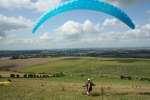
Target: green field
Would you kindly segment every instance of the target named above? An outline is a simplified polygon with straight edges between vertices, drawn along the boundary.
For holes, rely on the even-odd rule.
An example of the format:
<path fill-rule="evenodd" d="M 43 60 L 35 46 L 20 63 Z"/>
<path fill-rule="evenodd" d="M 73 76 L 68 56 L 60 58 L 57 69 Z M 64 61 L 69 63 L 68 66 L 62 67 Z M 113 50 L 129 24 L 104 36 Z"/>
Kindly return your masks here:
<path fill-rule="evenodd" d="M 102 74 L 109 75 L 124 75 L 141 76 L 145 76 L 149 77 L 150 75 L 150 59 L 141 59 L 121 58 L 123 59 L 115 58 L 75 58 L 71 57 L 73 58 L 50 58 L 48 62 L 43 64 L 29 66 L 27 67 L 20 67 L 17 69 L 16 70 L 20 72 L 45 72 L 49 73 L 58 72 L 64 72 L 70 74 L 77 74 L 94 75 L 104 75 Z"/>
<path fill-rule="evenodd" d="M 15 72 L 20 72 L 25 73 L 29 72 L 40 73 L 44 72 L 53 74 L 54 73 L 63 72 L 67 76 L 56 78 L 58 77 L 53 77 L 45 79 L 27 79 L 23 78 L 17 79 L 12 79 L 12 84 L 8 86 L 0 86 L 0 100 L 103 100 L 150 100 L 150 81 L 142 81 L 139 79 L 143 77 L 150 78 L 150 59 L 146 59 L 136 58 L 137 59 L 129 58 L 103 58 L 81 57 L 80 58 L 74 57 L 62 57 L 60 58 L 47 58 L 43 60 L 41 59 L 27 59 L 22 61 L 20 60 L 16 60 L 0 61 L 1 65 L 13 64 L 15 66 L 8 71 L 1 71 L 0 74 L 4 75 Z M 91 96 L 84 95 L 84 89 L 82 86 L 87 78 L 91 78 L 96 85 Z M 119 75 L 124 75 L 131 76 L 133 80 L 121 80 Z M 7 80 L 7 78 L 0 78 L 0 81 Z M 102 94 L 102 90 L 104 90 L 104 94 Z"/>

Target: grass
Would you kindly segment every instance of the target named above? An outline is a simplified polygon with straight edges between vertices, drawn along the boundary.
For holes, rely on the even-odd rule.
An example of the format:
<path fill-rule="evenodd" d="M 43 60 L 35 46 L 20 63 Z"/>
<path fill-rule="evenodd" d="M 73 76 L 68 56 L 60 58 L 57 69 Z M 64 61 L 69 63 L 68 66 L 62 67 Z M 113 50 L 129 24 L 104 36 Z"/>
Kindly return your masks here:
<path fill-rule="evenodd" d="M 13 84 L 9 86 L 0 86 L 1 93 L 0 96 L 0 100 L 44 100 L 101 100 L 102 98 L 101 92 L 101 88 L 105 89 L 104 90 L 104 94 L 103 96 L 104 100 L 149 100 L 150 95 L 148 94 L 143 94 L 146 93 L 150 93 L 150 85 L 148 84 L 142 83 L 142 84 L 138 82 L 134 83 L 133 81 L 132 85 L 130 82 L 127 81 L 123 83 L 125 84 L 119 83 L 118 83 L 112 80 L 112 82 L 111 83 L 99 81 L 96 82 L 96 87 L 94 87 L 94 90 L 91 96 L 87 96 L 82 93 L 84 93 L 84 89 L 82 87 L 83 83 L 82 81 L 78 82 L 73 81 L 65 80 L 59 78 L 57 79 L 47 79 L 49 80 L 43 79 L 13 79 L 12 82 Z M 132 87 L 138 84 L 142 86 L 138 87 L 140 88 Z"/>
<path fill-rule="evenodd" d="M 45 72 L 49 73 L 58 72 L 64 72 L 72 74 L 79 74 L 100 75 L 106 74 L 111 75 L 122 75 L 141 76 L 145 76 L 149 77 L 150 75 L 150 59 L 132 59 L 126 58 L 122 59 L 114 58 L 80 58 L 76 59 L 70 58 L 50 58 L 49 62 L 39 65 L 34 65 L 26 67 L 20 67 L 16 69 L 17 71 L 22 72 Z"/>
<path fill-rule="evenodd" d="M 55 58 L 37 59 L 26 59 L 22 61 L 20 60 L 5 60 L 5 62 L 0 60 L 0 64 L 7 66 L 7 61 L 10 66 L 12 64 L 16 66 L 12 68 L 8 71 L 0 71 L 0 75 L 1 74 L 7 75 L 14 72 L 11 71 L 24 72 L 32 72 L 37 73 L 44 72 L 51 73 L 62 72 L 67 73 L 65 77 L 56 78 L 38 79 L 27 79 L 23 78 L 17 79 L 12 79 L 12 84 L 5 86 L 0 86 L 0 100 L 149 100 L 150 96 L 150 82 L 146 81 L 132 80 L 120 80 L 119 77 L 121 75 L 128 75 L 134 77 L 150 77 L 150 59 L 126 58 L 103 58 L 81 57 L 79 58 L 75 57 L 63 57 L 59 58 Z M 84 95 L 85 90 L 81 87 L 89 76 L 93 80 L 96 85 L 93 90 L 93 93 L 89 96 Z M 0 78 L 0 82 L 8 80 L 5 78 Z M 102 89 L 104 93 L 102 94 Z"/>

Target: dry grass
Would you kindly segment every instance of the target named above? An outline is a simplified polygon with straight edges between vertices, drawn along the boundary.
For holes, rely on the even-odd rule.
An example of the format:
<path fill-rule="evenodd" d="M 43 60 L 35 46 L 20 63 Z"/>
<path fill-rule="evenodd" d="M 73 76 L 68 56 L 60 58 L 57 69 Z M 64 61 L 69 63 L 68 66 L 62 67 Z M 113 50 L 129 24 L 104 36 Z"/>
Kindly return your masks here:
<path fill-rule="evenodd" d="M 13 60 L 9 59 L 5 60 L 7 59 L 0 59 L 0 68 L 3 67 L 10 67 L 8 66 L 12 67 L 11 66 L 16 68 L 17 67 L 26 67 L 27 66 L 38 65 L 47 63 L 51 60 L 48 58 L 32 58 L 30 59 L 19 59 Z"/>
<path fill-rule="evenodd" d="M 142 84 L 140 83 L 132 84 L 125 83 L 125 85 L 118 84 L 112 83 L 111 84 L 102 82 L 96 82 L 96 88 L 95 86 L 93 92 L 92 96 L 89 97 L 85 95 L 83 95 L 84 89 L 82 88 L 83 82 L 74 82 L 55 80 L 55 81 L 43 79 L 44 80 L 31 79 L 33 80 L 25 79 L 15 79 L 11 82 L 13 82 L 11 86 L 0 86 L 1 93 L 0 96 L 0 100 L 20 100 L 21 97 L 24 100 L 101 100 L 101 90 L 103 87 L 104 93 L 104 100 L 150 100 L 148 99 L 150 96 L 150 85 L 148 84 Z M 133 85 L 138 85 L 136 84 L 141 84 L 141 87 L 137 88 L 133 87 Z M 119 99 L 121 98 L 127 98 L 125 99 Z M 134 99 L 132 98 L 130 97 L 134 97 Z"/>

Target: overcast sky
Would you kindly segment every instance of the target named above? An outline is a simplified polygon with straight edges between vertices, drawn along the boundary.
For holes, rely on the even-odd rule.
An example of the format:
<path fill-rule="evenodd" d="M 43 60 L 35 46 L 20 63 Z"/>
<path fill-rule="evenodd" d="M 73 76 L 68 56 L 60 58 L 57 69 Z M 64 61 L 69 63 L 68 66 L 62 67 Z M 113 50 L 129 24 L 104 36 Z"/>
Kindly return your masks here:
<path fill-rule="evenodd" d="M 53 7 L 68 0 L 0 0 L 0 50 L 13 50 L 36 49 L 45 49 L 68 48 L 95 48 L 128 47 L 150 47 L 150 0 L 105 0 L 108 2 L 119 7 L 128 14 L 136 25 L 136 29 L 134 30 L 129 29 L 127 26 L 118 20 L 111 16 L 103 13 L 92 11 L 82 10 L 78 10 L 64 13 L 54 17 L 46 22 L 36 33 L 37 34 L 32 34 L 31 30 L 32 30 L 33 26 L 42 13 L 48 9 Z"/>

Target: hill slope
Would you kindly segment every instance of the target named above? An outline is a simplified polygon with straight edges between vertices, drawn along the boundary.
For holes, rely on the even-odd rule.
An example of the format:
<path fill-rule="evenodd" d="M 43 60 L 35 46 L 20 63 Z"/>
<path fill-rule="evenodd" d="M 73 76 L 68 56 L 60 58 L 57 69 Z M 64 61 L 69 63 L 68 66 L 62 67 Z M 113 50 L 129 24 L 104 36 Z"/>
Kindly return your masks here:
<path fill-rule="evenodd" d="M 97 58 L 79 57 L 81 58 L 72 57 L 66 58 L 62 57 L 60 58 L 49 58 L 49 61 L 45 63 L 41 64 L 24 67 L 20 67 L 16 69 L 17 71 L 22 72 L 43 72 L 52 73 L 59 72 L 63 72 L 71 74 L 76 74 L 101 75 L 105 74 L 112 75 L 126 75 L 139 76 L 143 76 L 150 77 L 150 59 L 141 59 L 123 58 L 122 59 L 116 58 Z"/>

